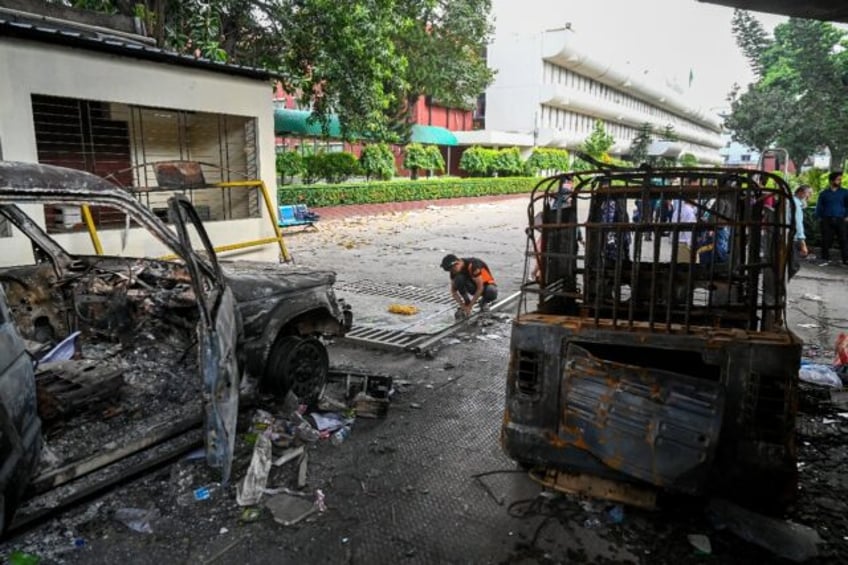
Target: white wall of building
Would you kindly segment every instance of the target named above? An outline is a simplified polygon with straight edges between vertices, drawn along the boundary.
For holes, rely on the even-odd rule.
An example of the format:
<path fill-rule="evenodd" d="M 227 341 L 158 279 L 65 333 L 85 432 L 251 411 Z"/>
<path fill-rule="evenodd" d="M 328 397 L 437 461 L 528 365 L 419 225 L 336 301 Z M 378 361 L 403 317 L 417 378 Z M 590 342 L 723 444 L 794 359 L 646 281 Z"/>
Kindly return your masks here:
<path fill-rule="evenodd" d="M 257 164 L 260 177 L 272 192 L 276 186 L 272 100 L 269 85 L 260 80 L 181 66 L 175 66 L 77 49 L 59 47 L 26 40 L 0 38 L 0 140 L 5 160 L 38 162 L 31 101 L 31 94 L 39 94 L 171 109 L 243 116 L 256 119 Z M 243 220 L 210 222 L 205 225 L 215 246 L 273 236 L 271 220 L 262 205 L 262 217 Z M 32 259 L 28 244 L 3 238 L 0 242 L 2 264 L 27 263 Z M 72 252 L 90 253 L 91 243 L 86 233 L 56 234 L 54 238 Z M 125 250 L 125 255 L 135 251 L 142 255 L 159 253 L 158 243 L 134 237 L 128 240 L 139 242 L 137 247 Z M 256 247 L 249 255 L 251 259 L 274 260 L 280 251 L 273 246 Z M 43 211 L 40 206 L 31 206 L 26 210 L 43 225 Z M 120 236 L 104 232 L 100 235 L 107 241 Z"/>
<path fill-rule="evenodd" d="M 682 89 L 673 84 L 646 74 L 645 70 L 629 62 L 625 44 L 618 43 L 612 38 L 594 34 L 586 25 L 578 33 L 568 18 L 583 13 L 572 3 L 561 0 L 531 0 L 519 3 L 512 0 L 494 0 L 495 33 L 487 53 L 489 67 L 498 70 L 494 82 L 486 93 L 486 129 L 495 132 L 494 136 L 518 133 L 532 135 L 536 144 L 575 148 L 589 135 L 596 119 L 602 119 L 607 131 L 616 137 L 615 153 L 625 152 L 643 123 L 650 123 L 658 133 L 668 125 L 673 126 L 683 152 L 693 153 L 702 161 L 721 162 L 718 150 L 721 145 L 718 117 L 688 104 Z"/>

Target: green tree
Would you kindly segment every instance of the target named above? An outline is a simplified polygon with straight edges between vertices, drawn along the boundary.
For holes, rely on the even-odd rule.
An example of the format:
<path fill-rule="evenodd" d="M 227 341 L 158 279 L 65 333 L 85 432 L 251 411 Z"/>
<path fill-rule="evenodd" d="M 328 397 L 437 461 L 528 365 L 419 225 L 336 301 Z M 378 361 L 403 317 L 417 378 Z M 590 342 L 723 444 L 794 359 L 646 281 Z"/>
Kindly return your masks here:
<path fill-rule="evenodd" d="M 431 176 L 435 171 L 444 172 L 445 168 L 445 162 L 439 147 L 435 145 L 426 145 L 427 163 L 426 168 L 428 172 L 428 176 Z"/>
<path fill-rule="evenodd" d="M 648 151 L 650 146 L 653 141 L 653 129 L 650 123 L 645 122 L 641 125 L 637 134 L 631 142 L 629 150 L 630 155 L 630 159 L 637 167 L 644 163 L 649 163 L 649 155 Z"/>
<path fill-rule="evenodd" d="M 304 165 L 302 156 L 296 151 L 284 151 L 276 155 L 276 166 L 277 172 L 281 177 L 284 184 L 286 177 L 292 177 L 300 175 L 304 172 Z"/>
<path fill-rule="evenodd" d="M 844 49 L 846 34 L 829 23 L 793 18 L 775 28 L 773 38 L 767 37 L 761 26 L 747 14 L 737 11 L 734 15 L 734 31 L 737 42 L 757 75 L 757 81 L 741 93 L 739 88 L 730 93 L 731 113 L 725 125 L 734 132 L 734 139 L 762 150 L 777 146 L 787 149 L 797 168 L 819 147 L 828 146 L 832 156 L 832 167 L 841 168 L 848 152 L 848 140 L 844 133 L 848 127 L 848 97 L 845 92 L 848 73 L 848 55 Z"/>
<path fill-rule="evenodd" d="M 570 166 L 569 154 L 567 150 L 554 148 L 536 147 L 533 151 L 527 161 L 526 168 L 533 174 L 563 172 L 569 170 Z"/>
<path fill-rule="evenodd" d="M 679 160 L 679 164 L 684 167 L 696 167 L 700 164 L 696 156 L 690 153 L 685 153 L 680 156 Z"/>
<path fill-rule="evenodd" d="M 609 158 L 608 152 L 615 143 L 614 137 L 610 134 L 606 132 L 603 122 L 600 120 L 595 120 L 594 129 L 586 139 L 581 146 L 582 150 L 589 155 L 597 159 Z"/>
<path fill-rule="evenodd" d="M 382 180 L 389 180 L 396 174 L 394 155 L 388 145 L 384 144 L 367 144 L 363 148 L 359 159 L 360 167 L 368 179 L 374 178 Z"/>
<path fill-rule="evenodd" d="M 523 174 L 525 168 L 518 148 L 513 147 L 511 148 L 504 148 L 497 151 L 492 162 L 492 169 L 497 175 L 502 177 L 519 176 Z"/>
<path fill-rule="evenodd" d="M 418 179 L 418 170 L 427 170 L 431 164 L 431 156 L 424 145 L 416 143 L 406 145 L 404 152 L 404 160 L 403 164 L 406 169 L 410 171 L 412 180 Z"/>
<path fill-rule="evenodd" d="M 407 61 L 405 77 L 407 84 L 405 95 L 393 109 L 398 115 L 395 123 L 400 124 L 399 136 L 403 140 L 408 139 L 409 129 L 403 127 L 408 121 L 408 113 L 422 95 L 430 95 L 435 102 L 452 107 L 471 107 L 480 93 L 491 83 L 495 73 L 486 64 L 485 53 L 493 28 L 489 14 L 491 10 L 491 0 L 398 0 L 397 4 L 400 22 L 392 39 L 398 51 Z"/>
<path fill-rule="evenodd" d="M 459 165 L 460 169 L 474 177 L 490 176 L 494 169 L 494 163 L 497 153 L 495 150 L 476 146 L 468 147 L 463 153 Z"/>
<path fill-rule="evenodd" d="M 455 106 L 468 106 L 490 84 L 493 74 L 486 66 L 484 54 L 492 29 L 490 18 L 491 0 L 51 0 L 57 3 L 142 18 L 160 46 L 185 54 L 266 69 L 284 77 L 284 89 L 298 95 L 301 103 L 312 108 L 314 118 L 327 130 L 331 114 L 338 115 L 345 137 L 357 132 L 375 140 L 395 141 L 409 138 L 408 112 L 421 94 L 431 94 L 436 101 Z"/>

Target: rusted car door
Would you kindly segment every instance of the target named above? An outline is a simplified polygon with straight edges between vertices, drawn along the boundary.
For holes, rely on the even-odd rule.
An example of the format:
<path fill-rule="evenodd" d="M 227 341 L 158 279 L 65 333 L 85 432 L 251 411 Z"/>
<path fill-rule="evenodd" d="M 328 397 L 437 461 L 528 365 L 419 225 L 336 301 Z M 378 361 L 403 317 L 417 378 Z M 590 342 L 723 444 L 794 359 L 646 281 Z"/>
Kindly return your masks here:
<path fill-rule="evenodd" d="M 203 380 L 204 427 L 207 461 L 209 465 L 221 469 L 223 483 L 229 482 L 233 454 L 238 410 L 239 370 L 237 351 L 239 324 L 234 296 L 225 282 L 212 245 L 199 217 L 187 198 L 179 196 L 169 200 L 169 212 L 181 244 L 186 251 L 192 249 L 192 232 L 200 242 L 212 268 L 212 273 L 191 251 L 183 254 L 190 273 L 200 312 L 200 321 L 198 325 L 198 345 L 199 363 Z"/>

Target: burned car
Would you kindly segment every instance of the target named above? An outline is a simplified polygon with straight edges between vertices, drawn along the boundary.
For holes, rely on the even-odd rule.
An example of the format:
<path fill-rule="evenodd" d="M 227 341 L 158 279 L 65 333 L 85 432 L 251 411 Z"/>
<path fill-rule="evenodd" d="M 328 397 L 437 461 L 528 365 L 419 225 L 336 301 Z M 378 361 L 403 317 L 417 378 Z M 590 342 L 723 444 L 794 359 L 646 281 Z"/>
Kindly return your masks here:
<path fill-rule="evenodd" d="M 502 441 L 506 453 L 526 466 L 540 468 L 540 480 L 555 488 L 592 494 L 642 506 L 654 506 L 657 493 L 718 494 L 765 507 L 790 501 L 797 482 L 795 424 L 801 341 L 786 327 L 786 271 L 794 229 L 790 222 L 794 205 L 789 188 L 780 178 L 764 172 L 720 169 L 601 169 L 561 175 L 538 184 L 529 207 L 528 251 L 521 309 L 513 324 Z"/>
<path fill-rule="evenodd" d="M 6 487 L 18 499 L 21 482 L 30 481 L 33 492 L 41 492 L 90 472 L 100 464 L 122 460 L 134 452 L 171 439 L 202 422 L 208 464 L 220 469 L 223 482 L 229 480 L 240 387 L 244 376 L 257 379 L 270 391 L 282 394 L 291 389 L 303 397 L 319 391 L 329 366 L 323 336 L 343 335 L 350 322 L 336 300 L 333 290 L 334 274 L 247 263 L 225 266 L 219 261 L 196 210 L 185 197 L 175 196 L 169 202 L 169 226 L 121 188 L 89 173 L 52 166 L 0 161 L 0 217 L 32 243 L 32 260 L 29 264 L 0 268 L 0 279 L 8 304 L 8 323 L 15 325 L 35 363 L 35 381 L 39 414 L 55 465 L 32 479 L 24 469 Z M 175 260 L 70 254 L 26 213 L 33 205 L 100 206 L 126 217 L 127 232 L 152 236 L 173 254 Z M 4 380 L 3 405 L 20 411 L 29 405 L 30 389 L 24 374 Z M 0 366 L 21 362 L 18 347 L 4 340 L 0 353 Z M 23 447 L 26 454 L 38 453 L 41 437 Z M 100 450 L 95 457 L 84 449 Z"/>

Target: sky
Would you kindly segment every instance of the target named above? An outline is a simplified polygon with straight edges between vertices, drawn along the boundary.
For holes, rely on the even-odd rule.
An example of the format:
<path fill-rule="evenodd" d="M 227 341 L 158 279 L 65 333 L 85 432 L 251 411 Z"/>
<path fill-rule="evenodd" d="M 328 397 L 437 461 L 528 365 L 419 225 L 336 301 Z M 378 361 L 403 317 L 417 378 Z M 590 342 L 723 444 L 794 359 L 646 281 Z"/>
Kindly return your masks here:
<path fill-rule="evenodd" d="M 732 8 L 702 3 L 695 0 L 493 0 L 494 12 L 499 17 L 494 25 L 516 31 L 521 30 L 561 28 L 568 22 L 575 33 L 597 45 L 599 50 L 619 58 L 619 63 L 632 65 L 644 70 L 658 83 L 671 79 L 686 89 L 687 102 L 690 106 L 714 113 L 727 108 L 726 97 L 735 82 L 744 87 L 754 79 L 747 63 L 736 45 L 731 28 Z M 752 12 L 770 33 L 777 24 L 787 20 L 784 16 Z M 690 69 L 693 77 L 692 86 L 687 88 Z"/>

